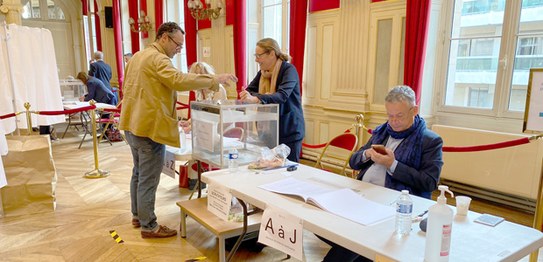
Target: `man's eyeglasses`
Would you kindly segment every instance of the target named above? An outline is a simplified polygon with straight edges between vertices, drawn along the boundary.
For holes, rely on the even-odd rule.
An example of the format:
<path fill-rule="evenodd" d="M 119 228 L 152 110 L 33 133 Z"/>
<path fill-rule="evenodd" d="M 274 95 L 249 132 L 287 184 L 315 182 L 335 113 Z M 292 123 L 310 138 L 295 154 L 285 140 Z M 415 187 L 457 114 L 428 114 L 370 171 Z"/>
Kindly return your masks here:
<path fill-rule="evenodd" d="M 183 46 L 183 44 L 182 43 L 178 43 L 169 35 L 167 35 L 170 40 L 175 43 L 177 48 L 182 48 Z"/>
<path fill-rule="evenodd" d="M 257 53 L 254 54 L 255 58 L 258 58 L 259 59 L 264 55 L 269 53 L 269 51 L 264 52 L 259 54 Z"/>

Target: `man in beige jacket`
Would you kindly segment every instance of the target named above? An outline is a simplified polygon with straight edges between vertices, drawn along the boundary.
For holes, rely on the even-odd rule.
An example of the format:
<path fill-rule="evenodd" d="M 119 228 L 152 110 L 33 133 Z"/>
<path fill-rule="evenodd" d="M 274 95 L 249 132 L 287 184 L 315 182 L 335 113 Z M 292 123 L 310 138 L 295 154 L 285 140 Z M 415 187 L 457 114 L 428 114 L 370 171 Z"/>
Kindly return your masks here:
<path fill-rule="evenodd" d="M 186 74 L 179 71 L 172 65 L 171 58 L 182 50 L 184 42 L 184 32 L 175 22 L 168 22 L 161 25 L 158 30 L 155 42 L 145 49 L 135 54 L 126 66 L 123 93 L 123 100 L 119 128 L 125 131 L 126 138 L 132 152 L 134 165 L 130 188 L 131 200 L 132 224 L 136 227 L 141 227 L 141 238 L 158 238 L 175 236 L 177 231 L 158 224 L 154 210 L 156 193 L 158 186 L 165 154 L 165 145 L 179 147 L 178 119 L 175 107 L 177 96 L 177 91 L 184 91 L 208 88 L 215 91 L 219 90 L 219 84 L 224 84 L 229 81 L 237 81 L 236 76 L 229 74 L 208 75 L 204 74 Z"/>

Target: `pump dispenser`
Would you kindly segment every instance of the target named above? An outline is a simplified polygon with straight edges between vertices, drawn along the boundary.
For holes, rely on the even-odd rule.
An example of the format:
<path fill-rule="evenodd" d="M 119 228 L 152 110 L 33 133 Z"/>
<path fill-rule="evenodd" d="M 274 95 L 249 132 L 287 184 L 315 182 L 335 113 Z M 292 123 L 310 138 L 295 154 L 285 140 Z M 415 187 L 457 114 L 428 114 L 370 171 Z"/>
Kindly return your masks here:
<path fill-rule="evenodd" d="M 448 192 L 453 197 L 454 197 L 453 193 L 449 190 L 447 186 L 441 185 L 437 188 L 442 192 L 437 199 L 437 203 L 429 208 L 428 217 L 428 222 L 426 234 L 425 257 L 424 261 L 429 262 L 440 262 L 449 261 L 449 254 L 451 242 L 453 211 L 447 204 L 447 199 L 444 192 Z"/>

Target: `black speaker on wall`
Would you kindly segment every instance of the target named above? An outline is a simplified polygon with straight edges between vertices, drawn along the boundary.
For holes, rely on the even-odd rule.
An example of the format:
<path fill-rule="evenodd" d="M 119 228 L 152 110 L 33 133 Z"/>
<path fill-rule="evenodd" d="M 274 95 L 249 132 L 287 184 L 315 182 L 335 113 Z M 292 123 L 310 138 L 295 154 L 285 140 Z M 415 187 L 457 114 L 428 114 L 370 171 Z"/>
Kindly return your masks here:
<path fill-rule="evenodd" d="M 105 27 L 108 28 L 113 28 L 113 20 L 112 7 L 105 6 L 107 7 L 104 8 L 105 18 Z"/>

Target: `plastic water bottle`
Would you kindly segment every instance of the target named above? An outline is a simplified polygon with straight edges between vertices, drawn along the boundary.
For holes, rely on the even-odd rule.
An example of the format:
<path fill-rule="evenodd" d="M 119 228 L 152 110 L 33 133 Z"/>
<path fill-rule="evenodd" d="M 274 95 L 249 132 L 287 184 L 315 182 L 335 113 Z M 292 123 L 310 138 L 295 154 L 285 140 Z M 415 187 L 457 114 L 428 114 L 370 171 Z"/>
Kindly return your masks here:
<path fill-rule="evenodd" d="M 230 172 L 236 172 L 238 169 L 238 155 L 239 157 L 238 151 L 236 148 L 232 148 L 229 152 L 228 157 L 229 161 L 228 162 L 228 168 Z"/>
<path fill-rule="evenodd" d="M 396 202 L 396 220 L 395 225 L 396 233 L 401 236 L 409 234 L 411 230 L 412 220 L 412 210 L 413 204 L 412 200 L 409 195 L 409 190 L 402 190 L 400 195 Z"/>
<path fill-rule="evenodd" d="M 186 147 L 186 135 L 183 128 L 181 127 L 179 127 L 180 145 L 179 149 L 178 150 L 179 153 L 183 153 L 185 151 Z"/>

